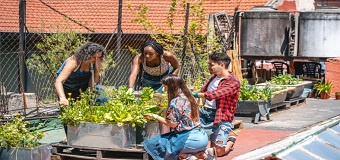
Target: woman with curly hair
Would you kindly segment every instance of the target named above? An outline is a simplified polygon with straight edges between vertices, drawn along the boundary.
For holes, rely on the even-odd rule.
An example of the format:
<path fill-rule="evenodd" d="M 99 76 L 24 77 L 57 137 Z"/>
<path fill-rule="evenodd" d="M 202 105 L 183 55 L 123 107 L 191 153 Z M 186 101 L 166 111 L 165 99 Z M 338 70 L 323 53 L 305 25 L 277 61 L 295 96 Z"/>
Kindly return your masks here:
<path fill-rule="evenodd" d="M 76 99 L 79 98 L 81 91 L 85 91 L 88 87 L 92 87 L 96 85 L 99 81 L 99 73 L 101 68 L 101 64 L 106 54 L 104 47 L 98 44 L 91 42 L 87 42 L 76 50 L 74 54 L 67 58 L 57 72 L 57 77 L 55 82 L 55 86 L 57 93 L 59 97 L 60 104 L 64 106 L 69 106 L 68 98 L 72 98 Z M 93 71 L 94 75 L 91 75 Z"/>

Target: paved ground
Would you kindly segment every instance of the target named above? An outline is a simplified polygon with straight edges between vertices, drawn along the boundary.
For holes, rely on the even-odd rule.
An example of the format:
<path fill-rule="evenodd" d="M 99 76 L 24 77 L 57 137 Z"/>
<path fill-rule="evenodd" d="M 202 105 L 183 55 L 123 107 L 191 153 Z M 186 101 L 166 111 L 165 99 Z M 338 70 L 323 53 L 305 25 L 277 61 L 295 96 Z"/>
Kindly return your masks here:
<path fill-rule="evenodd" d="M 244 121 L 243 129 L 237 131 L 237 141 L 235 145 L 235 150 L 227 156 L 218 158 L 220 160 L 228 160 L 248 152 L 266 145 L 277 141 L 287 136 L 304 128 L 331 118 L 340 115 L 340 101 L 332 99 L 326 100 L 317 99 L 313 99 L 307 98 L 306 103 L 299 106 L 292 107 L 289 109 L 271 113 L 271 121 L 262 122 L 258 124 L 251 123 L 251 118 L 247 117 L 237 117 L 234 119 L 240 120 L 240 119 Z"/>

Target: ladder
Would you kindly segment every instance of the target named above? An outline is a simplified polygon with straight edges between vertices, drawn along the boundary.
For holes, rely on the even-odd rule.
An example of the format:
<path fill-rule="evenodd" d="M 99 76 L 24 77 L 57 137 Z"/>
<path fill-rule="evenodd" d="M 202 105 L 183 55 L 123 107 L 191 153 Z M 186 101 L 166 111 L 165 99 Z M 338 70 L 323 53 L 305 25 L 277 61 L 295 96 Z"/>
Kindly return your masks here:
<path fill-rule="evenodd" d="M 233 46 L 233 40 L 234 42 L 233 35 L 233 26 L 226 12 L 227 11 L 224 11 L 214 14 L 214 25 L 215 33 L 219 39 L 219 40 L 222 45 L 222 51 L 224 52 L 227 50 L 231 49 Z"/>

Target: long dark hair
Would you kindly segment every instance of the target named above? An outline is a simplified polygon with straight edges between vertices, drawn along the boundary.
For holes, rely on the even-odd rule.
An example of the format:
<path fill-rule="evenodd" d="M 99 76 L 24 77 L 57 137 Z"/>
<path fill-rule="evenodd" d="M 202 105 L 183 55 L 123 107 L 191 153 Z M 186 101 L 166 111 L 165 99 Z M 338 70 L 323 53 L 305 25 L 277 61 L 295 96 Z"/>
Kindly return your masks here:
<path fill-rule="evenodd" d="M 162 78 L 161 83 L 162 84 L 167 85 L 168 89 L 167 93 L 168 95 L 169 105 L 171 100 L 177 97 L 178 97 L 181 92 L 182 91 L 186 97 L 187 97 L 190 102 L 191 106 L 191 119 L 194 121 L 198 121 L 199 114 L 198 111 L 198 105 L 195 99 L 192 95 L 183 79 L 180 77 L 175 75 L 169 74 Z"/>

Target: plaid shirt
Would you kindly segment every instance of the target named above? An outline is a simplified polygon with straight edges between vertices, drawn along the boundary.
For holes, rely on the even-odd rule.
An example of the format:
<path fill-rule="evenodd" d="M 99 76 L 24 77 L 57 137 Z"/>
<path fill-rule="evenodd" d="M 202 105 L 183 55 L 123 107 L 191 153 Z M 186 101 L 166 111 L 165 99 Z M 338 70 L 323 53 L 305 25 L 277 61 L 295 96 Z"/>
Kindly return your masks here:
<path fill-rule="evenodd" d="M 201 92 L 204 92 L 205 98 L 210 101 L 214 99 L 216 100 L 216 113 L 214 121 L 214 125 L 215 125 L 219 124 L 222 120 L 225 121 L 232 122 L 234 118 L 234 114 L 236 111 L 240 88 L 240 83 L 232 73 L 233 72 L 229 72 L 230 74 L 228 77 L 221 79 L 217 87 L 217 90 L 209 91 L 207 91 L 208 86 L 211 82 L 216 76 L 217 75 L 213 75 L 209 80 L 207 84 L 201 88 Z"/>

